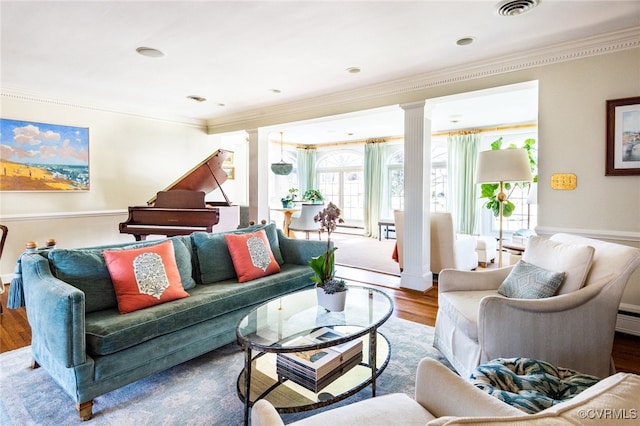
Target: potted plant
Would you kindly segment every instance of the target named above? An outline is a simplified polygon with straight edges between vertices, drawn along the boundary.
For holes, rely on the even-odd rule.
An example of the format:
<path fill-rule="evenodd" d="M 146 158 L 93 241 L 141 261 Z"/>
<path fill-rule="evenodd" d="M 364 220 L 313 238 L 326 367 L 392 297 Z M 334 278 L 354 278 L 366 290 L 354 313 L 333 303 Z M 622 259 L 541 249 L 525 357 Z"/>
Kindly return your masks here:
<path fill-rule="evenodd" d="M 284 208 L 293 208 L 294 206 L 294 202 L 297 195 L 298 189 L 296 188 L 290 188 L 287 195 L 281 198 L 282 206 Z"/>
<path fill-rule="evenodd" d="M 318 304 L 329 311 L 343 311 L 345 306 L 347 286 L 345 281 L 340 279 L 335 279 L 335 252 L 338 248 L 331 245 L 331 234 L 336 228 L 338 223 L 343 223 L 344 221 L 340 216 L 341 212 L 339 208 L 331 202 L 314 217 L 314 222 L 319 223 L 321 232 L 327 231 L 327 249 L 325 253 L 319 256 L 311 258 L 308 262 L 315 274 L 311 279 L 316 283 L 316 287 L 318 299 Z"/>
<path fill-rule="evenodd" d="M 316 189 L 307 189 L 304 194 L 303 197 L 303 201 L 309 201 L 315 204 L 317 203 L 321 203 L 325 200 L 324 199 L 320 191 Z"/>
<path fill-rule="evenodd" d="M 495 183 L 485 183 L 481 185 L 481 193 L 480 198 L 485 198 L 489 200 L 484 204 L 486 208 L 492 211 L 495 217 L 499 216 L 500 203 L 498 200 L 499 184 Z M 533 146 L 536 142 L 535 139 L 527 139 L 521 148 L 526 149 L 528 154 L 530 164 L 532 171 L 535 171 L 536 165 L 536 161 L 532 154 Z M 503 203 L 503 217 L 510 217 L 515 209 L 516 205 L 509 200 L 510 192 L 507 194 L 507 198 Z M 503 183 L 505 191 L 512 191 L 512 187 L 521 186 L 526 186 L 531 185 L 527 182 L 512 184 L 508 182 Z M 501 149 L 503 139 L 501 136 L 500 138 L 491 143 L 491 149 L 494 150 Z M 513 144 L 505 149 L 518 148 Z M 534 175 L 532 182 L 537 182 L 537 175 Z"/>

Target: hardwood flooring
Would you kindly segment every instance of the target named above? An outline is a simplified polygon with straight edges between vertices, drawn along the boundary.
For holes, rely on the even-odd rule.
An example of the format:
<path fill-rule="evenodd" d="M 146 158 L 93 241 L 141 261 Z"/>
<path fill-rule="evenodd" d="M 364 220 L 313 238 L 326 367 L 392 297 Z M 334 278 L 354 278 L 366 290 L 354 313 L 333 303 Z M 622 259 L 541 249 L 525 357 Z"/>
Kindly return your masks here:
<path fill-rule="evenodd" d="M 438 306 L 437 301 L 437 286 L 425 292 L 402 289 L 398 288 L 399 278 L 391 275 L 373 273 L 358 269 L 341 267 L 339 273 L 351 282 L 357 282 L 382 288 L 391 296 L 395 304 L 394 316 L 430 326 L 434 326 Z M 5 352 L 29 345 L 31 340 L 31 332 L 24 309 L 12 310 L 6 309 L 7 291 L 2 296 L 3 312 L 0 316 L 0 352 Z M 616 333 L 613 350 L 613 357 L 618 370 L 640 374 L 640 336 Z"/>

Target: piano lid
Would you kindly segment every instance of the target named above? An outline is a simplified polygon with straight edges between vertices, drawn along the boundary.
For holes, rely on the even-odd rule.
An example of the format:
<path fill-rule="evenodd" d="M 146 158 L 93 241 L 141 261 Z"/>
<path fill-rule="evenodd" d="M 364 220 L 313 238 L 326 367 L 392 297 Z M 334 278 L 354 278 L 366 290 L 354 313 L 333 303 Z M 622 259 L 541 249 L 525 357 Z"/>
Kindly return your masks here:
<path fill-rule="evenodd" d="M 224 161 L 231 156 L 232 152 L 220 149 L 212 154 L 163 190 L 168 191 L 176 189 L 181 189 L 195 191 L 201 191 L 207 194 L 219 187 L 225 199 L 228 203 L 228 199 L 221 186 L 227 179 L 227 174 L 222 167 Z M 150 205 L 155 203 L 157 196 L 153 196 L 147 203 Z"/>

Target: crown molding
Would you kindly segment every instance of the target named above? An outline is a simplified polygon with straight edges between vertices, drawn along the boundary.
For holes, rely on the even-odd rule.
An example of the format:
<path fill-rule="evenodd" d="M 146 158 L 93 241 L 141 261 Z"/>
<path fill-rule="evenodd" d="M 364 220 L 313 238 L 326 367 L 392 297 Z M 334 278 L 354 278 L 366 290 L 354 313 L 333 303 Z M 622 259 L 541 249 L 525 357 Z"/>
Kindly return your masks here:
<path fill-rule="evenodd" d="M 350 112 L 361 108 L 363 104 L 373 107 L 389 105 L 388 99 L 440 86 L 538 67 L 626 50 L 640 47 L 640 27 L 638 27 L 591 37 L 524 52 L 520 52 L 484 60 L 458 67 L 453 67 L 363 87 L 252 110 L 208 120 L 208 134 L 242 130 L 248 127 L 261 127 L 285 122 Z"/>
<path fill-rule="evenodd" d="M 96 111 L 143 118 L 151 120 L 171 123 L 192 126 L 201 129 L 206 129 L 207 125 L 206 120 L 164 115 L 147 114 L 134 109 L 125 109 L 122 105 L 116 106 L 114 105 L 110 106 L 87 103 L 80 101 L 68 99 L 56 99 L 48 97 L 17 88 L 9 87 L 2 87 L 0 91 L 0 98 L 34 102 L 91 111 Z"/>

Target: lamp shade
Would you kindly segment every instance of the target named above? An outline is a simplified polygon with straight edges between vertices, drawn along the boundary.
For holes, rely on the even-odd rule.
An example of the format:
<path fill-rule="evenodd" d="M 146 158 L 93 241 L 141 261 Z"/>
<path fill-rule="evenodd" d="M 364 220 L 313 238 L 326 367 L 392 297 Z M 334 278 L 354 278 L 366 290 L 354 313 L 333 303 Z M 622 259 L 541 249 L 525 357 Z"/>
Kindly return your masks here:
<path fill-rule="evenodd" d="M 476 183 L 520 182 L 533 180 L 529 162 L 528 154 L 526 149 L 501 149 L 495 150 L 482 151 L 478 155 L 476 170 Z"/>

